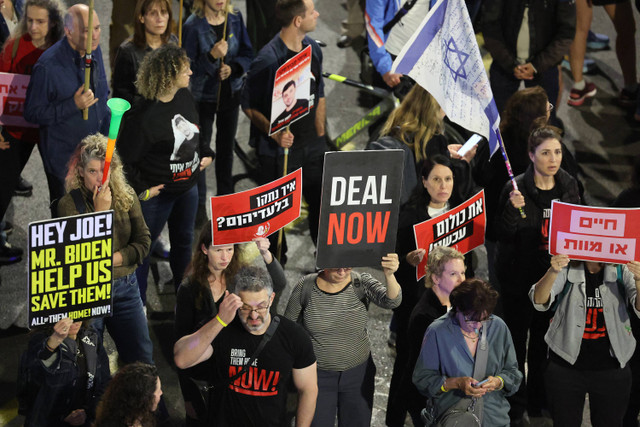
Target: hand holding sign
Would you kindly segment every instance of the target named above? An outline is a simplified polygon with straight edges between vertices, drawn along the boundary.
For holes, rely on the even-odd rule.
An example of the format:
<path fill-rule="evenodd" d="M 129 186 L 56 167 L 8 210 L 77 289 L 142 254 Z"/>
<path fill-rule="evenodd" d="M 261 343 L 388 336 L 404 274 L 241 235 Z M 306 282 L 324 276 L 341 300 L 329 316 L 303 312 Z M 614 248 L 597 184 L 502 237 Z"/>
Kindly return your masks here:
<path fill-rule="evenodd" d="M 426 253 L 426 249 L 420 248 L 417 249 L 410 252 L 406 255 L 406 260 L 411 266 L 416 267 L 421 263 Z"/>
<path fill-rule="evenodd" d="M 294 141 L 294 135 L 290 131 L 288 127 L 279 132 L 272 136 L 272 137 L 280 147 L 287 149 L 291 147 Z"/>
<path fill-rule="evenodd" d="M 273 256 L 269 250 L 270 242 L 267 238 L 263 237 L 258 237 L 253 239 L 258 249 L 266 264 L 270 264 L 273 260 Z"/>
<path fill-rule="evenodd" d="M 568 256 L 560 254 L 561 255 L 554 255 L 551 259 L 550 267 L 555 273 L 559 273 L 562 269 L 568 265 L 570 260 Z"/>
<path fill-rule="evenodd" d="M 232 322 L 236 315 L 237 310 L 243 306 L 243 302 L 238 295 L 231 293 L 227 290 L 225 293 L 224 298 L 219 308 L 218 316 L 222 319 L 224 323 L 228 324 Z"/>
<path fill-rule="evenodd" d="M 398 255 L 394 253 L 390 253 L 382 257 L 381 265 L 383 269 L 385 276 L 388 276 L 393 274 L 398 270 L 399 266 L 399 262 Z"/>
<path fill-rule="evenodd" d="M 81 324 L 80 322 L 74 323 L 72 319 L 68 318 L 63 318 L 57 322 L 54 326 L 52 334 L 47 341 L 47 346 L 51 349 L 55 349 L 66 339 L 69 334 L 76 335 L 78 331 Z"/>
<path fill-rule="evenodd" d="M 629 270 L 634 276 L 634 280 L 639 283 L 640 279 L 640 262 L 636 261 L 630 261 L 630 262 L 626 264 Z"/>

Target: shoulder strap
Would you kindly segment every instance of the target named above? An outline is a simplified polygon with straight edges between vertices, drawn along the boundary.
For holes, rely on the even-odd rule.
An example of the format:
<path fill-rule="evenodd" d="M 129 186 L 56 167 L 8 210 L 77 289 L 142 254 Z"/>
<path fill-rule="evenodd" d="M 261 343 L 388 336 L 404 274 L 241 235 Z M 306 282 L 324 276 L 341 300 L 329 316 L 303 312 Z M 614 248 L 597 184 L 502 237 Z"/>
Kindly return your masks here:
<path fill-rule="evenodd" d="M 80 189 L 77 188 L 70 191 L 70 195 L 71 195 L 74 201 L 74 203 L 79 214 L 83 214 L 87 211 L 85 203 Z"/>
<path fill-rule="evenodd" d="M 488 358 L 488 341 L 487 343 L 488 330 L 491 322 L 488 320 L 482 322 L 482 328 L 480 332 L 480 339 L 477 348 L 474 366 L 473 376 L 476 380 L 480 381 L 484 379 L 486 375 L 486 371 Z"/>
<path fill-rule="evenodd" d="M 568 276 L 567 274 L 567 279 L 564 286 L 562 291 L 557 295 L 556 299 L 553 303 L 550 308 L 551 313 L 554 313 L 558 307 L 562 299 L 565 297 L 569 290 L 572 285 L 572 283 L 568 280 Z"/>
<path fill-rule="evenodd" d="M 358 299 L 362 301 L 368 311 L 369 305 L 369 301 L 367 297 L 363 286 L 361 282 L 361 274 L 352 270 L 351 275 L 352 283 L 353 287 Z"/>
<path fill-rule="evenodd" d="M 230 377 L 228 381 L 225 381 L 225 383 L 230 383 L 239 377 L 241 377 L 253 363 L 257 358 L 266 345 L 270 340 L 273 336 L 280 323 L 280 317 L 276 315 L 272 317 L 271 322 L 258 346 L 247 363 L 241 367 L 241 368 L 234 376 Z"/>
<path fill-rule="evenodd" d="M 396 13 L 392 19 L 388 23 L 383 26 L 383 33 L 387 34 L 391 30 L 408 12 L 415 4 L 418 0 L 408 0 Z"/>
<path fill-rule="evenodd" d="M 304 276 L 302 286 L 300 297 L 300 304 L 302 308 L 302 313 L 309 302 L 314 285 L 318 275 L 318 273 L 312 273 Z"/>

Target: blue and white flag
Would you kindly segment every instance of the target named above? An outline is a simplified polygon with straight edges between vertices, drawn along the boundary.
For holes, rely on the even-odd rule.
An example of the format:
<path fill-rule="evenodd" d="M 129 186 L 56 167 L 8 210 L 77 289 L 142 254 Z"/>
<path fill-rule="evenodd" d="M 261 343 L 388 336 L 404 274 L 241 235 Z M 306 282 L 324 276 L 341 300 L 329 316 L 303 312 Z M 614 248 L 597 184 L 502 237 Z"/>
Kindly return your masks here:
<path fill-rule="evenodd" d="M 464 0 L 439 0 L 431 9 L 418 29 L 404 47 L 393 64 L 392 71 L 410 76 L 421 86 L 433 95 L 451 120 L 467 129 L 483 136 L 488 140 L 492 155 L 498 147 L 498 139 L 497 135 L 500 119 L 476 40 L 474 32 Z"/>

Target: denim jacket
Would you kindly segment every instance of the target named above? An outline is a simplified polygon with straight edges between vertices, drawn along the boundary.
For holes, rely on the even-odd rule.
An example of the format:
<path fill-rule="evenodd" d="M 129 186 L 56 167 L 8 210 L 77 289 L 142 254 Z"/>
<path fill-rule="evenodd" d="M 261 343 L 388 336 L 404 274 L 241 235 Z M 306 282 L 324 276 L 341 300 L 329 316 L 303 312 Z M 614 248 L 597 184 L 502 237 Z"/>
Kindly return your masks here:
<path fill-rule="evenodd" d="M 192 62 L 191 92 L 197 102 L 216 102 L 219 82 L 218 73 L 220 66 L 220 60 L 214 60 L 209 53 L 217 41 L 217 37 L 206 18 L 195 15 L 191 15 L 184 24 L 183 31 L 183 46 Z M 236 67 L 232 66 L 233 73 L 230 77 L 232 97 L 240 92 L 243 82 L 243 75 L 248 68 L 253 58 L 253 51 L 242 16 L 238 10 L 228 14 L 227 34 L 228 50 L 224 60 L 227 65 L 237 64 L 242 69 L 240 73 L 234 71 Z"/>
<path fill-rule="evenodd" d="M 561 300 L 545 336 L 545 340 L 551 350 L 569 363 L 574 364 L 579 356 L 586 320 L 586 284 L 583 263 L 579 263 L 574 265 L 570 264 L 559 273 L 552 287 L 549 300 L 544 304 L 534 304 L 535 309 L 539 311 L 545 311 L 549 309 L 558 295 L 562 292 L 567 281 L 572 284 L 568 292 Z M 617 268 L 613 265 L 605 265 L 604 270 L 604 282 L 599 288 L 603 304 L 603 312 L 613 354 L 623 368 L 634 353 L 636 342 L 632 334 L 627 306 L 627 301 L 634 307 L 635 315 L 640 317 L 640 313 L 635 308 L 637 293 L 633 275 L 624 265 L 622 278 L 626 295 L 620 295 L 617 279 Z M 534 299 L 535 284 L 529 290 L 529 297 L 533 303 Z"/>
<path fill-rule="evenodd" d="M 85 66 L 83 58 L 71 47 L 65 37 L 43 53 L 35 64 L 27 91 L 24 109 L 24 117 L 27 121 L 40 125 L 40 150 L 46 171 L 62 179 L 66 176 L 68 162 L 76 147 L 85 136 L 98 132 L 107 135 L 110 118 L 110 112 L 106 104 L 109 93 L 101 50 L 100 46 L 93 52 L 91 88 L 98 102 L 89 108 L 89 120 L 83 120 L 82 111 L 77 108 L 74 101 L 74 94 L 84 83 Z"/>

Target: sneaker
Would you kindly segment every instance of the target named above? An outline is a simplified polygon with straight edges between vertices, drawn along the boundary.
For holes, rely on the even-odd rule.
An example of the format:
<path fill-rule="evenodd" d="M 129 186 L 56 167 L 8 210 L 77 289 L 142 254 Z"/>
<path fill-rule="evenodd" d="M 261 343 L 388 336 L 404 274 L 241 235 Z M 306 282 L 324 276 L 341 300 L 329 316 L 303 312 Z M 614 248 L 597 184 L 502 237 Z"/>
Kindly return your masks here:
<path fill-rule="evenodd" d="M 353 38 L 347 35 L 341 35 L 338 40 L 337 45 L 340 48 L 346 48 L 351 46 L 353 42 Z"/>
<path fill-rule="evenodd" d="M 152 255 L 158 258 L 164 259 L 168 259 L 170 254 L 170 245 L 163 237 L 159 237 L 153 245 Z"/>
<path fill-rule="evenodd" d="M 597 92 L 597 89 L 594 83 L 590 82 L 586 82 L 584 90 L 571 89 L 569 98 L 567 103 L 571 106 L 579 106 L 583 104 L 586 98 L 594 97 Z"/>
<path fill-rule="evenodd" d="M 16 196 L 29 197 L 32 195 L 33 185 L 27 181 L 21 176 L 20 177 L 15 189 L 14 190 L 14 195 Z"/>
<path fill-rule="evenodd" d="M 585 58 L 583 62 L 583 71 L 582 69 L 583 74 L 596 74 L 598 70 L 598 67 L 594 60 L 590 58 Z M 567 56 L 562 62 L 562 68 L 567 71 L 571 72 L 571 68 L 570 63 Z"/>
<path fill-rule="evenodd" d="M 637 103 L 638 97 L 638 92 L 640 89 L 640 87 L 633 92 L 623 88 L 621 91 L 617 101 L 620 106 L 624 108 L 635 108 Z"/>
<path fill-rule="evenodd" d="M 609 48 L 609 38 L 606 34 L 595 33 L 590 30 L 588 33 L 587 42 L 587 48 L 591 50 L 603 50 Z"/>
<path fill-rule="evenodd" d="M 5 241 L 5 245 L 0 246 L 0 265 L 5 265 L 10 264 L 21 261 L 21 257 L 23 253 L 22 249 L 17 247 L 13 247 L 10 243 L 6 242 Z"/>

